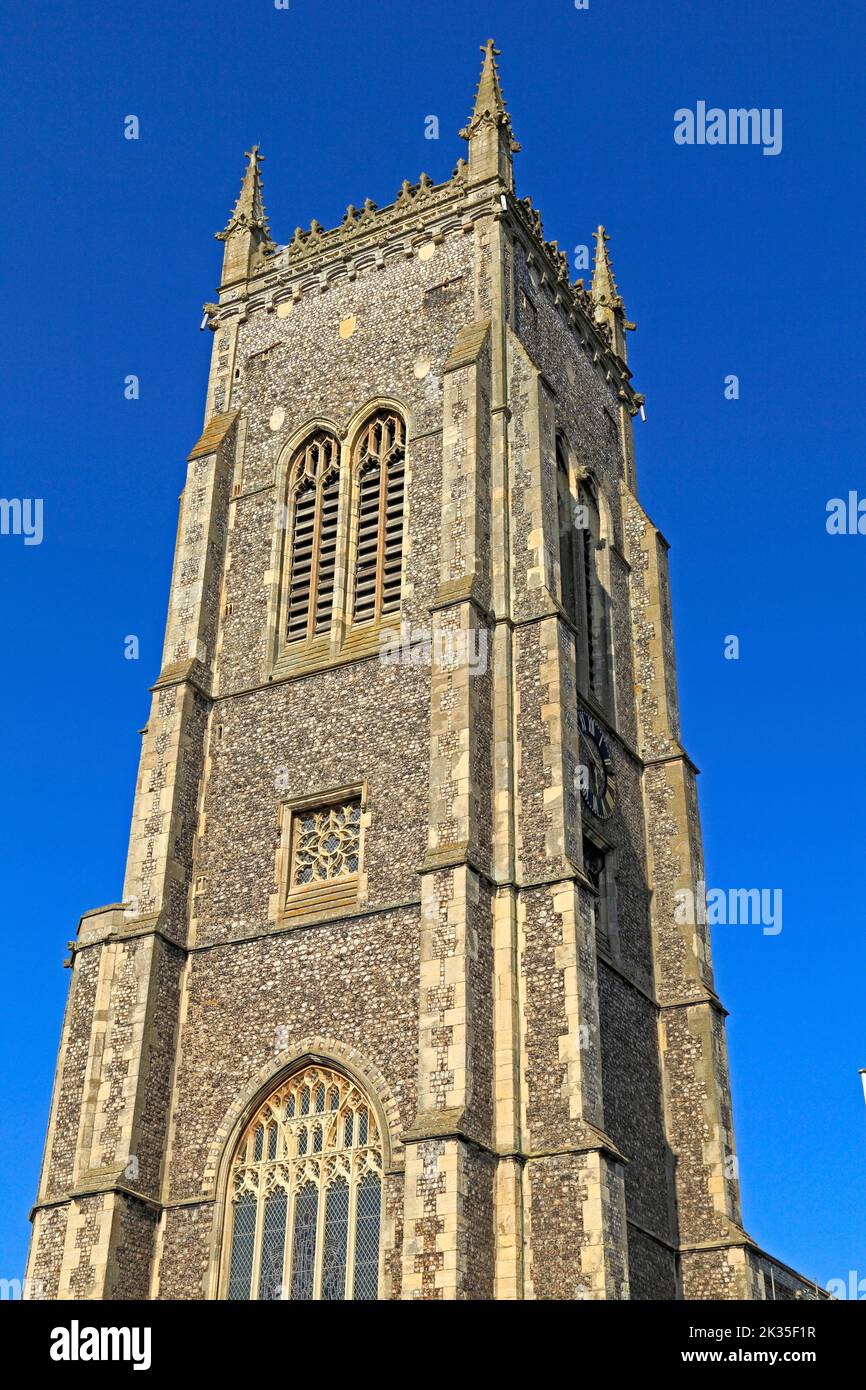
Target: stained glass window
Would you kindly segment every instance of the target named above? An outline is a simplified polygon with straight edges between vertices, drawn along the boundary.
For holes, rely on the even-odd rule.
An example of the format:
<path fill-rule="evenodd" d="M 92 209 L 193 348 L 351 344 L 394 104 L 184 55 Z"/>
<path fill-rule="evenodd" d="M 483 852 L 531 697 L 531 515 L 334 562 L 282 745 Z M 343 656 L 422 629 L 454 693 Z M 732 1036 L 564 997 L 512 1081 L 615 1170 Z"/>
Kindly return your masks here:
<path fill-rule="evenodd" d="M 291 1298 L 296 1301 L 312 1300 L 314 1287 L 316 1234 L 319 1189 L 314 1182 L 306 1182 L 296 1196 L 292 1253 Z"/>
<path fill-rule="evenodd" d="M 254 1195 L 247 1192 L 241 1195 L 235 1206 L 232 1253 L 229 1281 L 228 1298 L 235 1300 L 248 1300 L 250 1296 L 250 1285 L 253 1263 L 257 1209 L 257 1201 Z"/>
<path fill-rule="evenodd" d="M 308 1066 L 287 1080 L 261 1106 L 238 1145 L 230 1175 L 229 1249 L 225 1297 L 237 1300 L 312 1300 L 377 1299 L 379 1286 L 382 1152 L 375 1115 L 363 1093 L 347 1078 L 326 1067 Z"/>
<path fill-rule="evenodd" d="M 348 1250 L 349 1186 L 345 1179 L 341 1178 L 333 1182 L 327 1192 L 321 1296 L 323 1300 L 343 1300 L 345 1296 L 346 1271 Z"/>
<path fill-rule="evenodd" d="M 355 1237 L 354 1300 L 371 1300 L 377 1298 L 380 1213 L 380 1177 L 372 1172 L 366 1174 L 358 1186 Z"/>
<path fill-rule="evenodd" d="M 286 1219 L 288 1192 L 284 1189 L 278 1189 L 265 1198 L 259 1284 L 259 1300 L 281 1300 L 283 1293 L 283 1273 Z"/>

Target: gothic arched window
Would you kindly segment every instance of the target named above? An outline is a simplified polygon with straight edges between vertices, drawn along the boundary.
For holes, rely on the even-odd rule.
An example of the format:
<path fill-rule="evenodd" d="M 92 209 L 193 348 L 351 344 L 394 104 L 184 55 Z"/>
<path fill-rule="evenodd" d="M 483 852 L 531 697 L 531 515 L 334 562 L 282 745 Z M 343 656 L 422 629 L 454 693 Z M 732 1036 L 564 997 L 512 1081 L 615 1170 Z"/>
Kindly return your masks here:
<path fill-rule="evenodd" d="M 379 410 L 363 425 L 355 449 L 357 535 L 352 596 L 352 622 L 359 623 L 378 620 L 382 615 L 399 610 L 402 573 L 403 524 L 405 471 L 405 433 L 402 419 L 395 411 Z"/>
<path fill-rule="evenodd" d="M 596 558 L 600 536 L 600 516 L 596 496 L 591 483 L 585 479 L 579 486 L 578 499 L 580 572 L 578 578 L 581 597 L 581 620 L 577 626 L 580 634 L 579 671 L 584 688 L 598 699 L 602 699 L 604 691 L 604 641 L 602 599 L 596 565 Z"/>
<path fill-rule="evenodd" d="M 229 1179 L 228 1266 L 225 1296 L 231 1300 L 374 1300 L 378 1297 L 381 1217 L 382 1147 L 374 1112 L 361 1090 L 340 1072 L 312 1064 L 295 1073 L 268 1097 L 246 1128 L 232 1161 Z"/>
<path fill-rule="evenodd" d="M 568 458 L 564 441 L 561 435 L 556 435 L 556 475 L 560 570 L 561 603 L 566 615 L 574 625 L 578 625 L 576 607 L 577 583 L 575 509 L 571 493 Z"/>
<path fill-rule="evenodd" d="M 337 554 L 340 445 L 330 432 L 319 430 L 299 448 L 291 467 L 288 504 L 290 544 L 289 573 L 286 606 L 285 640 L 290 643 L 328 634 L 331 623 Z"/>

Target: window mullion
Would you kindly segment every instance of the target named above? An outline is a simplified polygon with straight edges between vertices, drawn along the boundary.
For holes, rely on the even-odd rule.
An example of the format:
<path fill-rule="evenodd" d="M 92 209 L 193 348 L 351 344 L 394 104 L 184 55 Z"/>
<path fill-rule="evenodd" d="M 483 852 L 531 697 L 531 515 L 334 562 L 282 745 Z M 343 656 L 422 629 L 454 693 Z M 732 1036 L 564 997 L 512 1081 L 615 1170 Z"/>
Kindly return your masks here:
<path fill-rule="evenodd" d="M 355 1238 L 357 1205 L 357 1185 L 355 1167 L 350 1153 L 349 1158 L 350 1171 L 349 1176 L 349 1209 L 347 1227 L 347 1250 L 345 1296 L 346 1300 L 351 1301 L 354 1297 Z"/>
<path fill-rule="evenodd" d="M 338 1295 L 337 1276 L 343 1273 L 343 1300 L 354 1300 L 359 1257 L 364 1299 L 381 1295 L 382 1154 L 380 1137 L 369 1101 L 344 1075 L 320 1065 L 305 1067 L 278 1087 L 252 1118 L 238 1144 L 229 1179 L 229 1187 L 246 1186 L 246 1219 L 242 1246 L 236 1246 L 235 1211 L 229 1202 L 226 1217 L 226 1272 L 220 1283 L 220 1298 L 227 1295 L 235 1251 L 239 1271 L 249 1259 L 249 1283 L 239 1284 L 235 1297 L 257 1301 L 277 1297 L 289 1301 L 296 1296 L 294 1285 L 301 1274 L 297 1298 L 317 1301 Z M 366 1206 L 359 1206 L 359 1180 L 367 1168 L 377 1173 L 380 1233 L 377 1238 L 371 1228 L 373 1195 Z M 263 1153 L 271 1153 L 266 1134 L 276 1124 L 278 1141 L 275 1159 L 255 1162 L 255 1137 L 261 1127 Z M 286 1195 L 284 1243 L 280 1249 L 275 1239 L 280 1224 L 274 1211 L 268 1218 L 268 1202 L 281 1201 Z M 311 1135 L 305 1156 L 297 1154 L 297 1124 L 306 1126 Z M 279 1185 L 268 1191 L 268 1182 L 285 1168 L 286 1194 Z M 257 1180 L 243 1185 L 237 1172 L 251 1166 Z M 317 1125 L 322 1127 L 321 1152 L 315 1152 L 312 1130 Z M 379 1266 L 372 1268 L 373 1239 L 378 1241 Z M 348 1143 L 346 1139 L 346 1117 L 353 1123 Z M 366 1114 L 366 1133 L 360 1125 L 360 1114 Z M 360 1228 L 364 1249 L 356 1251 Z M 267 1289 L 261 1290 L 263 1273 L 267 1275 Z M 321 1109 L 317 1095 L 320 1089 L 324 1092 Z M 326 1272 L 335 1283 L 325 1284 Z M 302 1249 L 295 1249 L 300 1233 Z"/>
<path fill-rule="evenodd" d="M 264 1184 L 261 1170 L 259 1170 L 257 1183 L 258 1193 L 257 1197 L 256 1224 L 251 1280 L 250 1300 L 259 1300 L 259 1286 L 265 1201 Z"/>
<path fill-rule="evenodd" d="M 296 1184 L 293 1180 L 293 1169 L 290 1168 L 286 1222 L 286 1236 L 284 1252 L 282 1298 L 287 1301 L 290 1297 L 291 1285 L 291 1261 L 294 1238 Z M 287 1143 L 287 1154 L 290 1152 Z M 286 1129 L 286 1135 L 288 1140 L 288 1133 Z"/>
<path fill-rule="evenodd" d="M 324 1166 L 323 1160 L 318 1163 L 318 1197 L 316 1235 L 314 1258 L 314 1273 L 312 1298 L 315 1302 L 321 1300 L 321 1290 L 323 1266 L 325 1208 L 326 1188 Z"/>

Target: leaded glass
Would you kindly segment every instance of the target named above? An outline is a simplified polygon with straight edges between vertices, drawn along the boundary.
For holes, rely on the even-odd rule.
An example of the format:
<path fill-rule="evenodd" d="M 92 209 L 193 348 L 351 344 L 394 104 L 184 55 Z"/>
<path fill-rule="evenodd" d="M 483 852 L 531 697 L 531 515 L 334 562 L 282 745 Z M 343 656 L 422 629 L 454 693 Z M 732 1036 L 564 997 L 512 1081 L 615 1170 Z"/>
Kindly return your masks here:
<path fill-rule="evenodd" d="M 327 1191 L 324 1242 L 321 1299 L 326 1300 L 344 1300 L 345 1294 L 349 1208 L 349 1185 L 344 1179 L 337 1179 Z"/>
<path fill-rule="evenodd" d="M 358 1186 L 355 1240 L 354 1300 L 373 1300 L 377 1298 L 378 1290 L 379 1239 L 380 1223 L 380 1180 L 374 1173 L 368 1173 Z"/>
<path fill-rule="evenodd" d="M 285 1236 L 288 1194 L 284 1188 L 270 1194 L 265 1200 L 263 1224 L 261 1260 L 259 1278 L 259 1299 L 269 1301 L 278 1300 L 283 1297 L 283 1272 L 285 1248 Z"/>
<path fill-rule="evenodd" d="M 313 1297 L 317 1215 L 318 1203 L 318 1187 L 312 1183 L 306 1183 L 297 1194 L 295 1207 L 291 1278 L 291 1297 L 293 1301 L 310 1301 Z"/>
<path fill-rule="evenodd" d="M 248 1300 L 250 1296 L 250 1286 L 254 1256 L 257 1207 L 257 1200 L 253 1194 L 244 1193 L 235 1204 L 233 1218 L 232 1253 L 229 1279 L 228 1296 L 229 1300 Z"/>
<path fill-rule="evenodd" d="M 369 1299 L 378 1297 L 381 1150 L 380 1135 L 368 1099 L 348 1078 L 320 1065 L 308 1065 L 282 1083 L 263 1103 L 240 1140 L 230 1174 L 230 1190 L 233 1195 L 226 1290 L 227 1298 L 271 1301 L 280 1298 L 337 1301 L 347 1298 Z M 349 1285 L 350 1250 L 354 1256 L 354 1277 Z"/>

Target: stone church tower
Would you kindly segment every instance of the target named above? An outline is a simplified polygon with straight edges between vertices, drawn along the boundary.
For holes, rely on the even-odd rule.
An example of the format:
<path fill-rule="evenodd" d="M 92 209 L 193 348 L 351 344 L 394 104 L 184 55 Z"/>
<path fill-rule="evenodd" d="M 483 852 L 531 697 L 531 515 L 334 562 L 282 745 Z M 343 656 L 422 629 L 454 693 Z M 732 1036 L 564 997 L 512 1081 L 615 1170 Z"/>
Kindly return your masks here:
<path fill-rule="evenodd" d="M 77 933 L 27 1277 L 44 1299 L 677 1299 L 792 1297 L 808 1287 L 742 1231 L 724 1028 L 701 911 L 689 911 L 704 878 L 694 768 L 680 741 L 666 543 L 638 502 L 631 420 L 640 407 L 626 362 L 627 317 L 600 227 L 591 287 L 570 281 L 567 257 L 544 238 L 539 212 L 513 188 L 514 139 L 489 41 L 461 158 L 450 180 L 406 182 L 388 207 L 349 207 L 339 227 L 298 229 L 287 246 L 271 240 L 256 146 L 225 230 L 219 303 L 205 306 L 214 341 L 203 432 L 191 453 L 182 497 L 164 651 L 144 735 L 122 902 L 85 913 Z"/>

